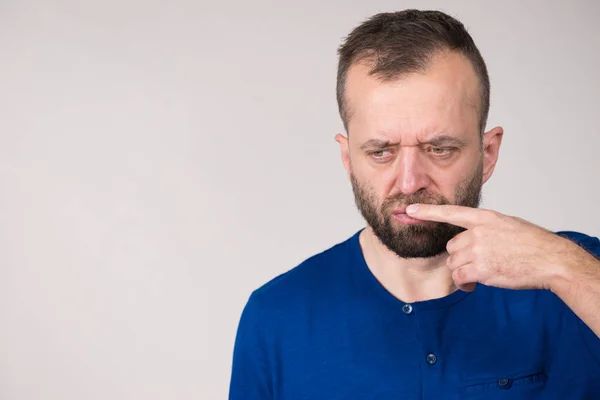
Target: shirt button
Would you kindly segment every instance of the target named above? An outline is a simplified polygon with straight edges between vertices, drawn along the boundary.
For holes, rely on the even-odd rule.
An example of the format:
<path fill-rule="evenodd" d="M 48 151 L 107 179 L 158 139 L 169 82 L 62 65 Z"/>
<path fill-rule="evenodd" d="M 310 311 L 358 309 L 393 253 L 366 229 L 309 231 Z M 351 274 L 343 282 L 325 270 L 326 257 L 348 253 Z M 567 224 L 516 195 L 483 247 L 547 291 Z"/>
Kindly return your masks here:
<path fill-rule="evenodd" d="M 428 354 L 426 358 L 426 362 L 431 365 L 435 364 L 437 362 L 437 358 L 435 354 L 431 353 L 432 354 Z"/>
<path fill-rule="evenodd" d="M 506 389 L 506 388 L 510 387 L 511 380 L 510 379 L 502 378 L 500 379 L 498 379 L 497 383 L 499 387 Z"/>
<path fill-rule="evenodd" d="M 413 310 L 413 309 L 412 305 L 408 304 L 404 304 L 402 308 L 403 313 L 405 313 L 407 315 L 411 314 Z"/>

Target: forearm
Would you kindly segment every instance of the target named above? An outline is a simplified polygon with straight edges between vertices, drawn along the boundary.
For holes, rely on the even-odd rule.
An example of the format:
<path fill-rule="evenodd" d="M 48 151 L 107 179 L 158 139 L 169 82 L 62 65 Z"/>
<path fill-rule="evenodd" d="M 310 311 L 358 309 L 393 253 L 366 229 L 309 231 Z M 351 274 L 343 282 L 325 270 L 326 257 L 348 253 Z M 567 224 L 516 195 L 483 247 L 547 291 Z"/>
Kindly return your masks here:
<path fill-rule="evenodd" d="M 550 288 L 600 339 L 600 260 L 593 255 L 578 247 L 560 266 L 554 280 L 550 286 Z"/>

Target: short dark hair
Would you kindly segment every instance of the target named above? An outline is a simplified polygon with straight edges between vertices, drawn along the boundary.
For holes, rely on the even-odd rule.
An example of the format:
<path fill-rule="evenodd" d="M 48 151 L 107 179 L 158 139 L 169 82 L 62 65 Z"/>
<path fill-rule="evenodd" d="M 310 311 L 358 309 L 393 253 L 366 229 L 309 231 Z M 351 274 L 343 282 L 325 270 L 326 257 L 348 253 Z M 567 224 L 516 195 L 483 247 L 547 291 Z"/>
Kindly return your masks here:
<path fill-rule="evenodd" d="M 447 50 L 456 51 L 463 55 L 471 62 L 480 81 L 480 131 L 482 135 L 487 122 L 490 100 L 490 83 L 486 65 L 472 38 L 460 21 L 440 11 L 410 9 L 391 13 L 381 13 L 374 15 L 355 28 L 346 38 L 338 50 L 339 59 L 337 77 L 337 99 L 340 115 L 347 132 L 350 114 L 345 95 L 345 89 L 347 74 L 350 67 L 358 62 L 367 61 L 373 64 L 369 73 L 385 81 L 395 79 L 407 74 L 425 71 L 432 57 L 438 53 Z"/>

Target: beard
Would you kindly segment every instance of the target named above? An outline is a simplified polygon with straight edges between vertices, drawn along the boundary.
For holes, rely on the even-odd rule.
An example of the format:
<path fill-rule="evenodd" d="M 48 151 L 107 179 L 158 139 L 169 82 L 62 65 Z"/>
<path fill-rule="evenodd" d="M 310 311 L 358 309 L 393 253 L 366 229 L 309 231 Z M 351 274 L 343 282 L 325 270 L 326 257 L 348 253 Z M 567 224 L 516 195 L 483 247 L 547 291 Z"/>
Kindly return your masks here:
<path fill-rule="evenodd" d="M 479 165 L 473 177 L 460 183 L 455 190 L 455 202 L 451 203 L 443 195 L 430 192 L 422 189 L 410 195 L 399 193 L 386 198 L 379 207 L 376 194 L 358 181 L 352 172 L 350 176 L 356 204 L 363 217 L 381 242 L 389 249 L 402 258 L 428 258 L 437 256 L 445 252 L 448 241 L 466 229 L 446 223 L 427 221 L 421 223 L 406 225 L 400 224 L 393 219 L 392 212 L 397 207 L 415 203 L 443 205 L 448 204 L 477 208 L 480 204 L 482 184 L 482 166 Z"/>

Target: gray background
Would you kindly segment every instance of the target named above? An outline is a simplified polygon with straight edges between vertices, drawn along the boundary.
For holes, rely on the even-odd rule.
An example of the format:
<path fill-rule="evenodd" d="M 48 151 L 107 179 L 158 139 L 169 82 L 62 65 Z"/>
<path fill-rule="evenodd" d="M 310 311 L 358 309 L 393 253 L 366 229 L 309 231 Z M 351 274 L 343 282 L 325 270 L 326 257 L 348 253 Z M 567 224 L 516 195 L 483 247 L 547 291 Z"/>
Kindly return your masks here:
<path fill-rule="evenodd" d="M 492 83 L 492 102 L 489 126 L 502 125 L 506 131 L 495 175 L 484 188 L 484 206 L 527 219 L 554 230 L 569 229 L 600 236 L 598 205 L 600 70 L 600 3 L 596 1 L 418 1 L 306 1 L 302 2 L 155 0 L 61 1 L 1 0 L 0 15 L 0 398 L 8 400 L 153 399 L 224 399 L 227 394 L 232 347 L 239 315 L 250 291 L 308 257 L 348 237 L 362 226 L 333 137 L 342 130 L 335 103 L 336 48 L 349 30 L 375 12 L 411 7 L 443 9 L 462 20 L 475 38 L 489 66 Z"/>

